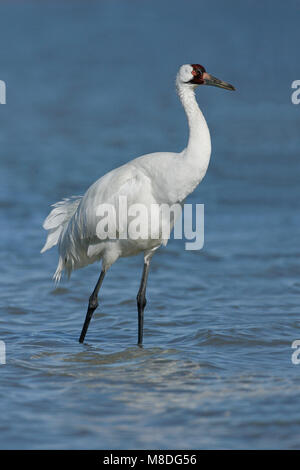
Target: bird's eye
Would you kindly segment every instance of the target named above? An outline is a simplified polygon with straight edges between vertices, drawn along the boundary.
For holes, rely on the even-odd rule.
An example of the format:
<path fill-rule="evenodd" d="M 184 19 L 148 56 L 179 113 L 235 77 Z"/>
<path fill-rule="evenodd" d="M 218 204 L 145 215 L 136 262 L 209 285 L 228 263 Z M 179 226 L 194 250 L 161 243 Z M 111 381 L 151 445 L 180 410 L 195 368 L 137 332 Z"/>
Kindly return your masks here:
<path fill-rule="evenodd" d="M 193 75 L 196 76 L 201 76 L 202 74 L 202 73 L 201 69 L 198 69 L 194 70 L 194 71 Z"/>

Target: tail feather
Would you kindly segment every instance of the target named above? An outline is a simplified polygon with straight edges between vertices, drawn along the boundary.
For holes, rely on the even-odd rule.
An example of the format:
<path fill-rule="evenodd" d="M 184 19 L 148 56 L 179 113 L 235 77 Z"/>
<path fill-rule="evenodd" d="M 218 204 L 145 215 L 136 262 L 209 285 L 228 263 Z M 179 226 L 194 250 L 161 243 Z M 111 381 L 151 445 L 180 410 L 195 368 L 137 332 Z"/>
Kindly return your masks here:
<path fill-rule="evenodd" d="M 43 253 L 59 243 L 61 235 L 79 206 L 82 196 L 72 196 L 72 197 L 59 202 L 52 205 L 53 208 L 45 220 L 43 224 L 43 228 L 48 231 L 47 239 L 45 244 L 41 251 Z M 60 257 L 57 269 L 53 277 L 57 284 L 60 280 L 63 269 L 64 271 L 65 265 L 64 260 Z"/>
<path fill-rule="evenodd" d="M 58 284 L 60 281 L 62 274 L 62 273 L 64 269 L 64 265 L 62 257 L 59 257 L 59 260 L 57 268 L 53 276 L 53 280 L 55 281 L 55 284 Z"/>
<path fill-rule="evenodd" d="M 57 227 L 57 228 L 49 230 L 45 244 L 41 250 L 41 253 L 43 253 L 51 248 L 57 244 L 61 233 L 63 229 L 63 227 L 61 226 Z"/>

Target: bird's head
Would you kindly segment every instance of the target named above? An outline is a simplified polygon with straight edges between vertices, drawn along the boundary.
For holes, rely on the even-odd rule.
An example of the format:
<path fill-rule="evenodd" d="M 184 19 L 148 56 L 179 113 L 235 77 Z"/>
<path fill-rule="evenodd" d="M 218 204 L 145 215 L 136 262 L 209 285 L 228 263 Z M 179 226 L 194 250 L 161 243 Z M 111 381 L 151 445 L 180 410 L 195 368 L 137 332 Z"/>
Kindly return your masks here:
<path fill-rule="evenodd" d="M 177 78 L 178 82 L 182 84 L 186 84 L 195 87 L 201 85 L 207 85 L 214 86 L 222 88 L 229 90 L 236 90 L 232 85 L 217 78 L 207 73 L 205 69 L 202 65 L 198 64 L 187 64 L 181 66 L 178 73 Z"/>

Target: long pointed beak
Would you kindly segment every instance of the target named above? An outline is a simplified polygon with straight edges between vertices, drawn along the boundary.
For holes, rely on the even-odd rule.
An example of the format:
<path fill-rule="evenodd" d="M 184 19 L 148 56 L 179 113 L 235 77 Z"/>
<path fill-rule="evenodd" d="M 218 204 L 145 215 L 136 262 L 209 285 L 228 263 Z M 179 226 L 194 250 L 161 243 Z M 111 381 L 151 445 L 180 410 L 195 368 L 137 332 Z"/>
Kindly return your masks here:
<path fill-rule="evenodd" d="M 235 90 L 234 86 L 217 78 L 205 72 L 204 72 L 202 78 L 203 76 L 204 83 L 205 85 L 214 86 L 222 88 L 229 90 Z"/>

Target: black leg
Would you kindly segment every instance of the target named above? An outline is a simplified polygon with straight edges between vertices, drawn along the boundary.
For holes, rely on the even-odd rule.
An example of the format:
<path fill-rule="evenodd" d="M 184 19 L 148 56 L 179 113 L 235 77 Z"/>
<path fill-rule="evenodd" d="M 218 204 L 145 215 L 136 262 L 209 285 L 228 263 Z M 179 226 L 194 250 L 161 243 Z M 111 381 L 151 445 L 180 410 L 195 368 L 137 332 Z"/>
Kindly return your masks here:
<path fill-rule="evenodd" d="M 144 266 L 143 271 L 140 287 L 137 296 L 138 319 L 138 345 L 142 346 L 143 339 L 143 335 L 144 313 L 144 309 L 146 305 L 146 298 L 145 296 L 146 292 L 146 288 L 150 263 L 150 259 L 148 259 L 148 260 L 144 262 Z"/>
<path fill-rule="evenodd" d="M 88 309 L 87 312 L 85 320 L 81 333 L 79 340 L 80 343 L 83 343 L 90 321 L 94 312 L 98 306 L 98 294 L 103 281 L 105 275 L 105 271 L 102 270 L 94 290 L 92 294 L 89 299 Z"/>

